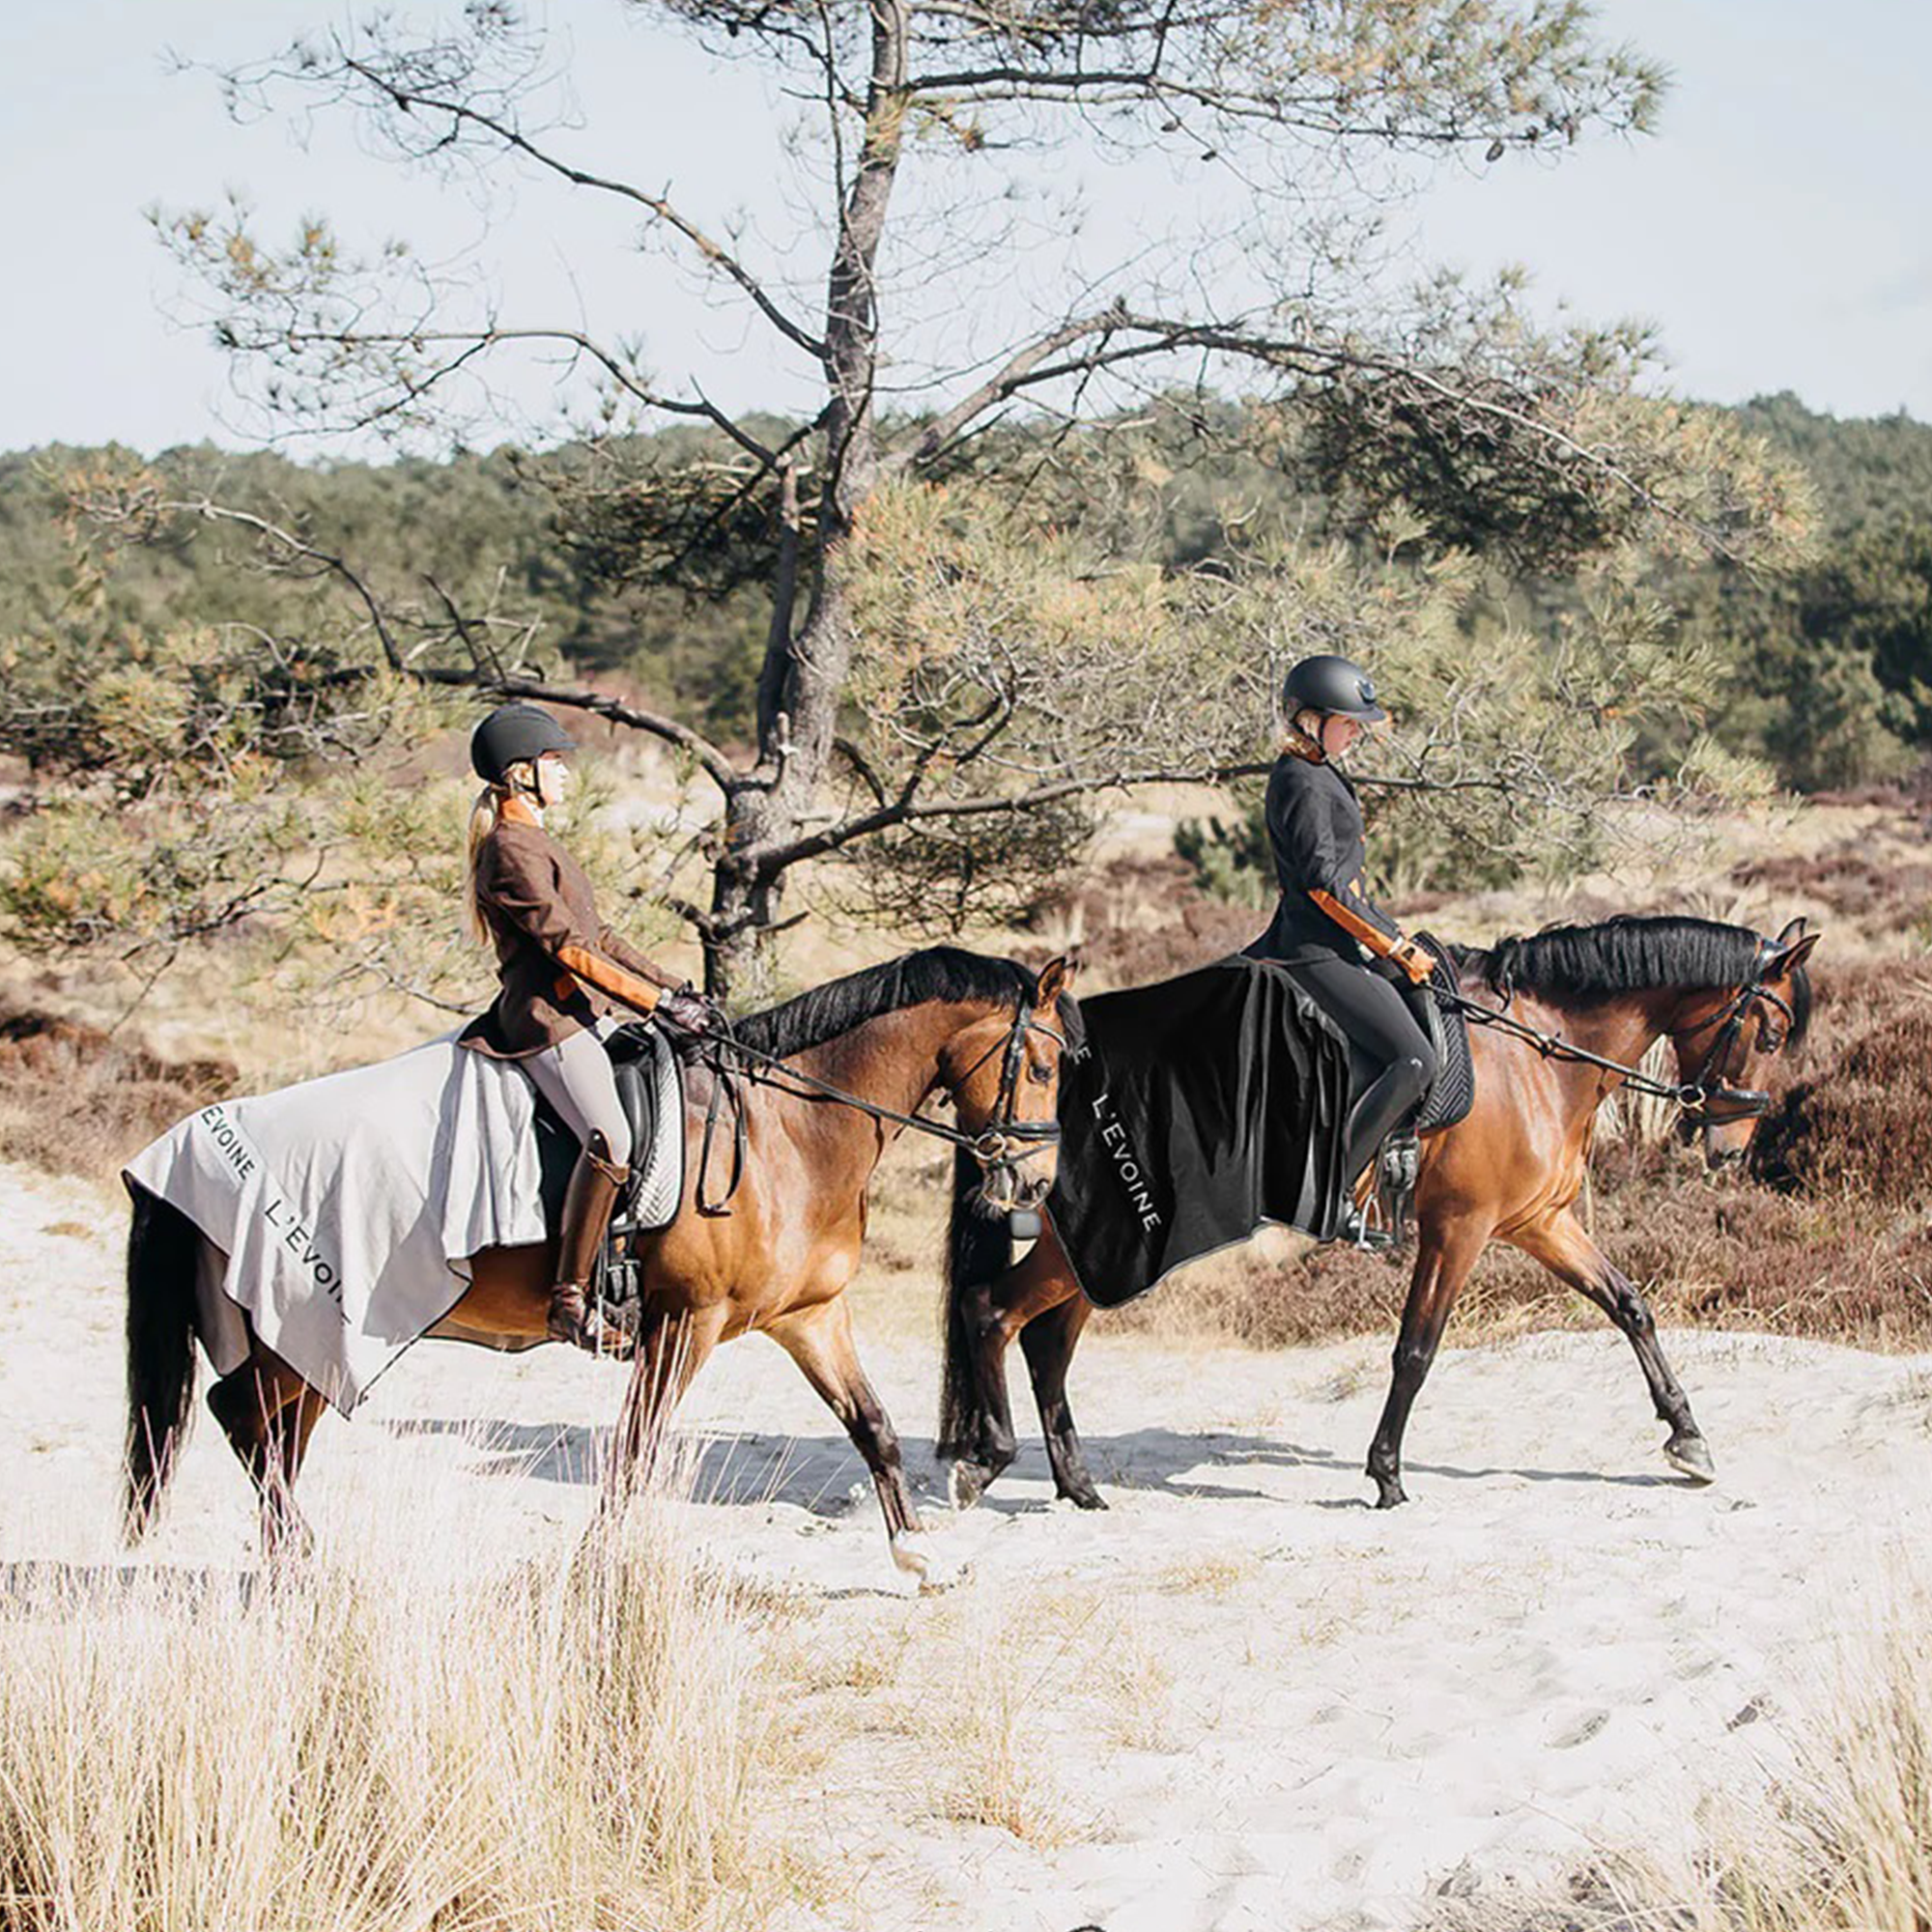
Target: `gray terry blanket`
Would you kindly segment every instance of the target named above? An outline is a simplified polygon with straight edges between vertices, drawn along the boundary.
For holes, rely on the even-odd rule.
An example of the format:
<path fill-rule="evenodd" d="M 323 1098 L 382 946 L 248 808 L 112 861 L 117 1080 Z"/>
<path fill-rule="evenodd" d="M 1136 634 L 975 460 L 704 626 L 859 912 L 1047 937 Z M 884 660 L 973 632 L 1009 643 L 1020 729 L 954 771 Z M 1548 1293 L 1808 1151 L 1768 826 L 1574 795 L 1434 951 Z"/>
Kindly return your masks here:
<path fill-rule="evenodd" d="M 463 1260 L 486 1247 L 542 1242 L 545 1237 L 532 1086 L 515 1065 L 459 1047 L 452 1034 L 389 1060 L 254 1097 L 213 1104 L 182 1122 L 128 1163 L 125 1179 L 179 1208 L 226 1257 L 225 1295 L 247 1314 L 264 1342 L 346 1414 L 406 1348 L 444 1316 L 469 1285 Z M 202 1336 L 218 1374 L 239 1367 L 245 1342 L 231 1310 L 203 1310 Z"/>

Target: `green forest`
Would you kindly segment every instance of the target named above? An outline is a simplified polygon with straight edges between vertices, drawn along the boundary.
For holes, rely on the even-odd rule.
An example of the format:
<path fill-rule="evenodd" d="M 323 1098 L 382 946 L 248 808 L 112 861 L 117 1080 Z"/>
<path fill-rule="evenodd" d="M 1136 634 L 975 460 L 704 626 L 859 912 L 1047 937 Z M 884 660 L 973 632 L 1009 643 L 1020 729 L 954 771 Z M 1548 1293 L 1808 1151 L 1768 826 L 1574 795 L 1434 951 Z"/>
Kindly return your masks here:
<path fill-rule="evenodd" d="M 1108 793 L 1153 777 L 1238 780 L 1267 758 L 1269 683 L 1295 654 L 1339 648 L 1375 668 L 1401 725 L 1371 801 L 1382 884 L 1396 892 L 1568 875 L 1613 861 L 1607 799 L 1652 799 L 1684 815 L 1779 787 L 1809 794 L 1911 779 L 1932 746 L 1932 430 L 1906 417 L 1837 422 L 1784 395 L 1699 416 L 1742 451 L 1787 538 L 1734 559 L 1654 518 L 1650 535 L 1605 533 L 1583 497 L 1540 519 L 1507 494 L 1337 485 L 1315 424 L 1288 410 L 1183 399 L 1073 435 L 1035 421 L 1004 425 L 923 484 L 881 494 L 859 526 L 849 607 L 857 643 L 820 820 L 801 825 L 781 862 L 818 865 L 807 898 L 908 938 L 1022 916 L 1079 873 Z M 0 926 L 30 952 L 98 948 L 158 960 L 232 927 L 379 949 L 390 982 L 436 986 L 448 962 L 403 961 L 403 940 L 457 884 L 440 860 L 461 782 L 394 782 L 490 691 L 631 707 L 629 720 L 730 792 L 745 785 L 774 622 L 770 497 L 743 496 L 709 432 L 680 429 L 555 449 L 303 465 L 269 452 L 46 448 L 0 458 L 0 778 L 11 779 Z M 716 937 L 704 900 L 738 850 L 715 823 L 670 840 L 615 839 L 603 871 L 642 916 Z M 1176 845 L 1209 890 L 1246 898 L 1266 888 L 1252 781 L 1240 781 L 1235 822 L 1180 825 Z"/>
<path fill-rule="evenodd" d="M 578 452 L 458 454 L 448 459 L 299 465 L 276 454 L 170 449 L 151 465 L 170 490 L 249 509 L 344 557 L 385 597 L 405 605 L 435 597 L 512 626 L 555 671 L 617 674 L 631 690 L 726 741 L 743 723 L 768 619 L 768 591 L 724 567 L 708 582 L 686 561 L 675 588 L 625 534 L 609 494 L 583 491 Z M 1893 780 L 1915 769 L 1932 744 L 1932 429 L 1904 415 L 1846 421 L 1814 412 L 1789 394 L 1755 400 L 1731 413 L 1811 478 L 1818 519 L 1805 562 L 1770 572 L 1716 560 L 1658 562 L 1652 574 L 1682 649 L 1715 651 L 1727 669 L 1709 698 L 1708 726 L 1730 751 L 1766 760 L 1784 784 L 1804 792 Z M 257 569 L 245 531 L 182 523 L 149 544 L 112 551 L 69 507 L 76 483 L 129 463 L 126 452 L 54 447 L 0 456 L 0 673 L 16 685 L 84 640 L 242 626 L 317 651 L 338 624 L 339 583 Z M 1287 465 L 1254 461 L 1251 439 L 1209 439 L 1185 469 L 1165 449 L 1156 510 L 1108 533 L 1165 569 L 1198 566 L 1230 543 L 1229 523 L 1290 507 L 1303 520 L 1337 517 Z M 1561 625 L 1570 584 L 1525 575 L 1492 558 L 1489 593 L 1545 631 Z M 689 431 L 634 440 L 627 469 L 645 479 L 704 458 Z M 0 724 L 0 751 L 35 757 L 35 711 L 11 702 Z"/>

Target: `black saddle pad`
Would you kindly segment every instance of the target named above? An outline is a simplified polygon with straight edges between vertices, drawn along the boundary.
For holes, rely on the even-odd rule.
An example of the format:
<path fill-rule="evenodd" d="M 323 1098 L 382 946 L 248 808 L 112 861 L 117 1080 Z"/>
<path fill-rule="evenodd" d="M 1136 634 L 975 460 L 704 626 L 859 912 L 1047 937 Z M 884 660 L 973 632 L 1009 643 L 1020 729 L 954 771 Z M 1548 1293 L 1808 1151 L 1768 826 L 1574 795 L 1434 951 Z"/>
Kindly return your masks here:
<path fill-rule="evenodd" d="M 1419 932 L 1412 936 L 1435 958 L 1435 972 L 1429 987 L 1417 986 L 1403 974 L 1397 987 L 1435 1047 L 1438 1070 L 1410 1130 L 1421 1135 L 1459 1124 L 1469 1113 L 1476 1094 L 1466 1016 L 1434 997 L 1435 986 L 1452 994 L 1460 991 L 1460 977 L 1447 948 L 1432 934 Z"/>

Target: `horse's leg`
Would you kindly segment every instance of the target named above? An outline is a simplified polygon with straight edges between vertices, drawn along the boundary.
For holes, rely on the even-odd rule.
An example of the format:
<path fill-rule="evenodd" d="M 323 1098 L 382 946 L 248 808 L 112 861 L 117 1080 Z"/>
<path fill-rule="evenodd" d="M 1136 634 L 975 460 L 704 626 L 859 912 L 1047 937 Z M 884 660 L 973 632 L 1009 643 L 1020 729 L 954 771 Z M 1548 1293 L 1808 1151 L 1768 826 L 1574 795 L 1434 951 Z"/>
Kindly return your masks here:
<path fill-rule="evenodd" d="M 1673 1467 L 1701 1484 L 1715 1481 L 1715 1464 L 1685 1394 L 1663 1355 L 1650 1309 L 1638 1289 L 1608 1262 L 1586 1232 L 1565 1208 L 1506 1237 L 1600 1308 L 1630 1341 L 1645 1376 L 1657 1415 L 1671 1431 L 1662 1453 Z"/>
<path fill-rule="evenodd" d="M 922 1538 L 923 1526 L 905 1475 L 897 1435 L 858 1361 L 848 1306 L 841 1294 L 773 1323 L 769 1330 L 839 1420 L 872 1474 L 895 1564 L 923 1582 L 930 1577 L 931 1559 Z"/>
<path fill-rule="evenodd" d="M 1015 1335 L 1024 1335 L 1030 1324 L 1070 1299 L 1083 1300 L 1051 1229 L 1047 1229 L 1025 1257 L 984 1288 L 971 1292 L 962 1313 L 970 1334 L 959 1346 L 977 1400 L 977 1426 L 957 1429 L 953 1440 L 959 1447 L 970 1441 L 973 1453 L 952 1458 L 949 1490 L 956 1508 L 973 1507 L 990 1485 L 1014 1460 L 1017 1450 L 1006 1373 L 1006 1353 Z"/>
<path fill-rule="evenodd" d="M 268 1558 L 307 1555 L 314 1538 L 294 1504 L 292 1492 L 310 1435 L 324 1406 L 321 1396 L 291 1368 L 256 1340 L 249 1360 L 210 1388 L 207 1404 L 257 1491 L 263 1549 Z"/>
<path fill-rule="evenodd" d="M 1367 1472 L 1378 1489 L 1377 1507 L 1386 1509 L 1407 1501 L 1401 1480 L 1402 1443 L 1409 1412 L 1431 1366 L 1455 1300 L 1492 1233 L 1490 1220 L 1464 1212 L 1452 1217 L 1423 1217 L 1418 1234 L 1418 1253 L 1393 1358 L 1391 1387 L 1368 1458 Z"/>
<path fill-rule="evenodd" d="M 1104 1510 L 1108 1506 L 1091 1478 L 1065 1393 L 1065 1379 L 1070 1358 L 1093 1307 L 1084 1295 L 1076 1294 L 1039 1316 L 1020 1330 L 1020 1342 L 1028 1364 L 1057 1494 L 1087 1510 Z"/>
<path fill-rule="evenodd" d="M 722 1337 L 729 1310 L 722 1302 L 713 1307 L 670 1315 L 647 1310 L 606 1474 L 599 1515 L 614 1513 L 645 1487 L 658 1466 L 674 1408 Z"/>
<path fill-rule="evenodd" d="M 959 1351 L 972 1403 L 951 1439 L 962 1452 L 950 1458 L 949 1490 L 955 1508 L 971 1508 L 1016 1457 L 1017 1447 L 1007 1377 L 1006 1357 L 1012 1331 L 1006 1321 L 998 1297 L 1011 1287 L 1013 1270 L 991 1282 L 966 1291 L 957 1315 L 967 1333 Z"/>

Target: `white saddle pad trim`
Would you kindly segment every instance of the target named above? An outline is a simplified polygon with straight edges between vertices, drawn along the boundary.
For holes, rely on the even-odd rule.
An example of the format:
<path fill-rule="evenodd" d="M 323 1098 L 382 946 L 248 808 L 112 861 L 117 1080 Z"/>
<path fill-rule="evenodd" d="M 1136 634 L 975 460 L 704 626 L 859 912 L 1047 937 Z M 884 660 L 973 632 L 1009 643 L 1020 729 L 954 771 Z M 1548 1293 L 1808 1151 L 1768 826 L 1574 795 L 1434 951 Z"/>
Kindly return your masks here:
<path fill-rule="evenodd" d="M 685 1142 L 682 1089 L 675 1055 L 661 1038 L 652 1050 L 655 1123 L 652 1147 L 633 1158 L 641 1158 L 644 1164 L 639 1190 L 628 1220 L 639 1229 L 648 1231 L 666 1227 L 676 1215 L 683 1200 L 685 1174 Z"/>

